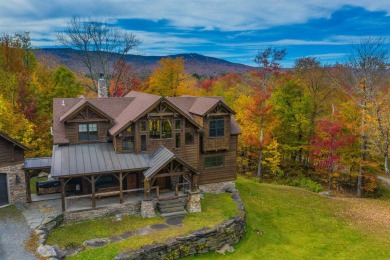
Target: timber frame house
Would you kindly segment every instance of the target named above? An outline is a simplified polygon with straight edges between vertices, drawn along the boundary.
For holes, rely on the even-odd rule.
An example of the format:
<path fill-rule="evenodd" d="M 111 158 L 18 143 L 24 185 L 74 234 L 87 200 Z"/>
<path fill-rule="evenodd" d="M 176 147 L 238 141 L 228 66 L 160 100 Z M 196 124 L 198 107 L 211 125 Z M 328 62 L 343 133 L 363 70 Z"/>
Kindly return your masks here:
<path fill-rule="evenodd" d="M 53 106 L 53 131 L 54 143 L 51 161 L 51 177 L 61 180 L 62 204 L 63 211 L 67 211 L 66 199 L 92 197 L 92 208 L 96 208 L 96 201 L 105 196 L 118 196 L 120 205 L 124 202 L 124 198 L 141 193 L 144 198 L 159 197 L 165 192 L 170 192 L 176 196 L 180 193 L 195 191 L 203 185 L 232 181 L 236 180 L 236 164 L 238 136 L 242 132 L 233 116 L 235 112 L 219 97 L 197 97 L 191 96 L 165 97 L 132 91 L 124 97 L 78 98 L 55 98 Z"/>

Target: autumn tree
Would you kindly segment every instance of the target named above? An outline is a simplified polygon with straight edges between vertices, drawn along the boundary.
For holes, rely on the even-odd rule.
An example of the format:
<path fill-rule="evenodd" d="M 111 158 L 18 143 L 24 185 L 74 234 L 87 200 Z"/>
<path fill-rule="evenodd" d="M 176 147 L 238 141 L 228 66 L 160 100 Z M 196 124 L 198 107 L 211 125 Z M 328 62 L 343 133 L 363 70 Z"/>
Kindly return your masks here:
<path fill-rule="evenodd" d="M 140 44 L 140 40 L 133 34 L 113 27 L 107 22 L 94 19 L 83 19 L 74 17 L 68 24 L 64 31 L 58 33 L 57 38 L 61 44 L 78 51 L 76 53 L 81 61 L 86 66 L 89 75 L 92 79 L 92 85 L 88 87 L 97 93 L 97 83 L 101 73 L 105 75 L 108 85 L 111 86 L 113 77 L 112 72 L 112 67 L 113 63 L 116 74 L 121 74 L 123 69 L 125 69 L 125 55 L 135 48 Z M 119 84 L 119 81 L 114 81 L 114 84 Z"/>
<path fill-rule="evenodd" d="M 260 81 L 257 87 L 257 98 L 260 105 L 259 109 L 262 111 L 266 109 L 266 101 L 269 96 L 270 91 L 266 88 L 270 88 L 270 82 L 273 76 L 279 74 L 281 70 L 280 60 L 281 62 L 287 54 L 285 49 L 268 48 L 258 52 L 257 56 L 254 58 L 254 62 L 258 64 L 259 68 L 258 74 Z M 262 178 L 262 161 L 263 153 L 264 131 L 264 120 L 262 116 L 260 116 L 259 121 L 260 130 L 259 135 L 259 151 L 257 173 L 258 178 Z"/>
<path fill-rule="evenodd" d="M 147 91 L 150 93 L 159 95 L 164 96 L 179 96 L 183 94 L 195 94 L 196 80 L 185 72 L 184 65 L 184 60 L 180 57 L 174 58 L 164 58 L 159 61 L 159 65 L 152 73 L 149 78 L 148 83 L 148 87 Z"/>
<path fill-rule="evenodd" d="M 134 71 L 129 64 L 125 63 L 126 62 L 122 60 L 118 60 L 120 61 L 115 62 L 113 66 L 114 67 L 113 74 L 113 79 L 110 86 L 110 96 L 120 97 L 124 96 L 132 90 L 137 90 L 141 87 L 141 82 Z"/>

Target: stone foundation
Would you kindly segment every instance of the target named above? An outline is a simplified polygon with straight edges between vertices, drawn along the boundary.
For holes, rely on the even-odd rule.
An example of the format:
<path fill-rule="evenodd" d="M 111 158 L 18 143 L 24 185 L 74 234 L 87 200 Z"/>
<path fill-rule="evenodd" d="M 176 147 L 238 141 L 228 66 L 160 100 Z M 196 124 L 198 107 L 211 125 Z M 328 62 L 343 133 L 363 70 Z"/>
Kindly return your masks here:
<path fill-rule="evenodd" d="M 223 182 L 206 184 L 202 185 L 199 186 L 199 190 L 204 193 L 210 193 L 217 194 L 226 192 L 228 190 L 235 190 L 235 182 L 233 181 L 229 181 L 227 182 Z"/>
<path fill-rule="evenodd" d="M 100 208 L 78 211 L 64 212 L 64 223 L 68 224 L 68 223 L 87 220 L 92 219 L 96 219 L 111 216 L 118 214 L 140 216 L 141 202 L 134 202 L 136 203 L 118 204 L 112 205 Z"/>
<path fill-rule="evenodd" d="M 142 201 L 141 202 L 141 210 L 140 208 L 141 213 L 141 217 L 144 218 L 149 218 L 156 217 L 156 213 L 155 210 L 157 202 L 156 200 L 144 200 Z"/>
<path fill-rule="evenodd" d="M 20 202 L 20 203 L 24 203 L 27 201 L 26 198 L 26 193 L 25 174 L 23 170 L 22 169 L 23 164 L 18 164 L 9 166 L 1 167 L 0 169 L 0 173 L 5 173 L 7 176 L 9 198 L 9 204 L 12 204 Z"/>
<path fill-rule="evenodd" d="M 201 212 L 200 194 L 199 192 L 191 192 L 189 196 L 186 208 L 189 213 Z"/>

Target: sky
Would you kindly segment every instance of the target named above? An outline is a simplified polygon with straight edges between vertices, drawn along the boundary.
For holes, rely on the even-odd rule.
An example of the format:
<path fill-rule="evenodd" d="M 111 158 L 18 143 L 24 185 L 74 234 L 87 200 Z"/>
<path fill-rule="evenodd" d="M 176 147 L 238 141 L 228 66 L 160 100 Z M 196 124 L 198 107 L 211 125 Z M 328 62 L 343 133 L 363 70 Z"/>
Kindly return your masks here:
<path fill-rule="evenodd" d="M 390 1 L 380 0 L 272 0 L 194 0 L 190 1 L 180 0 L 113 0 L 109 1 L 91 0 L 11 0 L 1 0 L 0 5 L 0 34 L 12 34 L 22 32 L 30 32 L 33 48 L 60 47 L 55 35 L 66 27 L 72 17 L 106 20 L 110 26 L 134 33 L 143 42 L 132 54 L 155 56 L 162 56 L 186 53 L 195 53 L 253 66 L 257 65 L 252 61 L 258 52 L 268 47 L 285 48 L 288 54 L 282 64 L 284 68 L 292 67 L 296 59 L 302 57 L 316 57 L 325 65 L 345 61 L 352 48 L 352 44 L 357 44 L 367 37 L 380 37 L 390 44 Z"/>

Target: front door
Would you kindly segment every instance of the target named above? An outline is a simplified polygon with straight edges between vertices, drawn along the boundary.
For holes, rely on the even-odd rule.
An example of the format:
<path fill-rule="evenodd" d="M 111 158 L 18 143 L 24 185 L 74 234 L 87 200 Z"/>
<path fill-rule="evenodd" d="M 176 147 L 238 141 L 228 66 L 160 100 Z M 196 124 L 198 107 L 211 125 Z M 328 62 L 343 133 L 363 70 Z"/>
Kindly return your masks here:
<path fill-rule="evenodd" d="M 128 190 L 132 189 L 136 189 L 138 188 L 137 185 L 137 175 L 136 173 L 132 173 L 127 175 L 127 188 Z"/>
<path fill-rule="evenodd" d="M 157 185 L 158 187 L 159 185 L 160 190 L 169 189 L 169 181 L 170 177 L 161 177 L 156 179 Z"/>
<path fill-rule="evenodd" d="M 5 174 L 0 173 L 0 206 L 1 206 L 9 204 L 8 197 L 7 179 L 7 175 Z"/>

